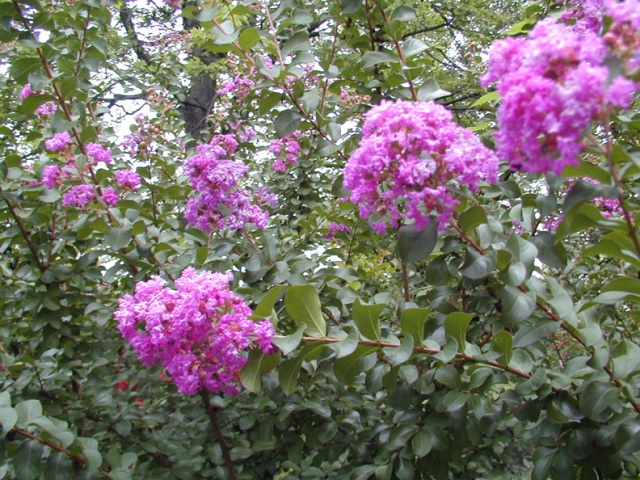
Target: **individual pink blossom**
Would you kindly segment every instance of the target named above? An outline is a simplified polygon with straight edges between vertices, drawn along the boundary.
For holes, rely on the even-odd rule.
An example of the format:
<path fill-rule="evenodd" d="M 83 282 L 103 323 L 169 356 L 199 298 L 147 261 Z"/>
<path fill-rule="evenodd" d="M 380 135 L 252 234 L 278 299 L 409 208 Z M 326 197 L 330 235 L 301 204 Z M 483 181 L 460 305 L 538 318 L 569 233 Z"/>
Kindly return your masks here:
<path fill-rule="evenodd" d="M 124 169 L 125 170 L 120 170 L 115 173 L 117 183 L 118 183 L 121 188 L 126 189 L 134 190 L 138 188 L 141 184 L 141 180 L 140 176 L 136 173 L 130 170 Z"/>
<path fill-rule="evenodd" d="M 35 113 L 40 115 L 47 116 L 53 115 L 56 111 L 57 110 L 57 106 L 54 101 L 50 101 L 44 103 L 36 108 Z"/>
<path fill-rule="evenodd" d="M 61 184 L 60 175 L 61 177 L 61 172 L 60 168 L 56 165 L 46 165 L 43 171 L 42 182 L 45 187 L 49 189 L 53 189 L 57 185 Z"/>
<path fill-rule="evenodd" d="M 63 132 L 61 133 L 57 133 L 50 139 L 45 141 L 45 147 L 49 150 L 53 152 L 59 152 L 65 150 L 68 146 L 72 145 L 72 141 L 69 132 Z"/>
<path fill-rule="evenodd" d="M 116 206 L 118 202 L 119 198 L 119 194 L 118 194 L 117 190 L 116 190 L 112 188 L 106 188 L 103 190 L 102 197 L 103 201 L 107 204 L 111 206 Z"/>
<path fill-rule="evenodd" d="M 105 149 L 101 144 L 93 143 L 88 143 L 86 146 L 86 151 L 89 156 L 93 157 L 96 163 L 98 162 L 111 163 L 112 161 L 111 155 L 112 153 L 110 149 Z"/>
<path fill-rule="evenodd" d="M 424 228 L 431 214 L 438 214 L 439 228 L 443 228 L 450 219 L 457 202 L 448 186 L 465 185 L 472 191 L 477 191 L 480 181 L 496 182 L 498 163 L 496 156 L 482 144 L 478 138 L 469 131 L 455 124 L 451 113 L 443 107 L 433 102 L 386 101 L 367 112 L 362 131 L 362 139 L 358 148 L 349 159 L 344 170 L 344 187 L 351 191 L 349 199 L 359 205 L 360 217 L 372 220 L 372 228 L 379 233 L 386 232 L 387 225 L 398 227 L 402 218 L 413 220 L 417 228 Z"/>
<path fill-rule="evenodd" d="M 120 299 L 118 309 L 114 314 L 123 337 L 129 341 L 141 360 L 148 366 L 160 361 L 181 393 L 192 394 L 203 391 L 237 394 L 241 385 L 239 379 L 240 370 L 245 365 L 247 352 L 256 348 L 267 354 L 274 353 L 276 349 L 272 342 L 275 331 L 268 319 L 257 323 L 248 318 L 252 312 L 242 298 L 228 288 L 233 276 L 229 273 L 198 272 L 189 266 L 175 282 L 175 289 L 168 287 L 165 281 L 158 277 L 136 284 L 134 295 L 126 295 Z"/>
<path fill-rule="evenodd" d="M 598 119 L 608 106 L 628 108 L 635 85 L 625 78 L 615 78 L 609 87 L 609 69 L 604 65 L 607 49 L 603 40 L 590 30 L 579 32 L 548 17 L 538 23 L 526 38 L 501 40 L 495 43 L 490 56 L 488 72 L 480 78 L 484 86 L 498 81 L 497 89 L 501 97 L 501 104 L 498 110 L 498 130 L 495 135 L 498 156 L 510 162 L 512 169 L 534 173 L 561 173 L 567 165 L 578 165 L 578 154 L 583 150 L 582 139 L 593 121 Z"/>
<path fill-rule="evenodd" d="M 65 193 L 62 198 L 62 206 L 72 206 L 83 207 L 87 205 L 96 198 L 93 189 L 91 185 L 82 184 L 73 186 L 70 190 Z"/>
<path fill-rule="evenodd" d="M 241 162 L 231 160 L 227 157 L 234 155 L 237 143 L 231 135 L 215 136 L 208 144 L 197 146 L 198 153 L 186 160 L 184 170 L 197 194 L 189 199 L 186 208 L 185 217 L 190 224 L 207 231 L 226 229 L 233 230 L 240 230 L 248 223 L 252 223 L 262 230 L 266 227 L 269 216 L 255 200 L 252 194 L 239 184 L 248 171 L 248 166 Z"/>

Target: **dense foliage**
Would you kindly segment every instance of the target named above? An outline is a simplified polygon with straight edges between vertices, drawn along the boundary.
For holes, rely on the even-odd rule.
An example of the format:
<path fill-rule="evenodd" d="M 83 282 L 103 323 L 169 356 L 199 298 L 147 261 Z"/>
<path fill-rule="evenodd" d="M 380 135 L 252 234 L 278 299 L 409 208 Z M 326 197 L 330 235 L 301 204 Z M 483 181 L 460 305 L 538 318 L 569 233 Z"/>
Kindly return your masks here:
<path fill-rule="evenodd" d="M 323 2 L 42 0 L 0 2 L 1 65 L 0 258 L 3 286 L 0 296 L 0 478 L 24 480 L 82 478 L 275 478 L 419 479 L 478 478 L 637 478 L 640 471 L 640 355 L 639 123 L 634 95 L 640 76 L 640 2 L 588 0 L 572 2 L 347 0 Z"/>

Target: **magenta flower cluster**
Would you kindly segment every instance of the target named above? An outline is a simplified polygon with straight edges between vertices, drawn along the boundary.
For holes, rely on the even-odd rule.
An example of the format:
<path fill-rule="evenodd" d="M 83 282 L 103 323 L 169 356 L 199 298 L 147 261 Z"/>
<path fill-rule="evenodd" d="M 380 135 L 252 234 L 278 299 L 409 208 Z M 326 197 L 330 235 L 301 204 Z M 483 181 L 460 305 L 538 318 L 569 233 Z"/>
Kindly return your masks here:
<path fill-rule="evenodd" d="M 271 141 L 269 152 L 273 153 L 277 159 L 273 162 L 272 166 L 276 171 L 284 173 L 287 169 L 288 164 L 298 164 L 298 156 L 301 148 L 298 140 L 301 135 L 301 131 L 297 130 L 282 138 L 277 138 Z"/>
<path fill-rule="evenodd" d="M 344 170 L 344 187 L 351 191 L 350 200 L 359 205 L 360 217 L 372 220 L 372 228 L 383 234 L 388 226 L 398 227 L 402 218 L 412 219 L 417 228 L 424 228 L 431 213 L 437 213 L 440 229 L 450 220 L 456 201 L 448 186 L 465 185 L 473 191 L 477 190 L 480 181 L 495 182 L 497 177 L 498 161 L 495 155 L 483 145 L 475 135 L 455 123 L 450 112 L 434 102 L 399 102 L 385 102 L 371 109 L 366 115 L 360 146 L 349 159 Z"/>
<path fill-rule="evenodd" d="M 86 146 L 86 151 L 89 156 L 92 157 L 95 163 L 101 162 L 108 163 L 112 162 L 111 154 L 112 154 L 111 150 L 104 148 L 101 144 L 93 143 L 88 143 Z"/>
<path fill-rule="evenodd" d="M 228 288 L 233 275 L 208 272 L 198 272 L 191 267 L 186 269 L 175 283 L 175 289 L 169 288 L 164 280 L 158 277 L 136 284 L 134 296 L 126 295 L 119 302 L 119 307 L 114 314 L 123 337 L 127 339 L 146 365 L 160 362 L 169 374 L 180 392 L 190 394 L 203 390 L 231 394 L 239 393 L 239 372 L 246 362 L 246 351 L 257 347 L 266 354 L 274 353 L 276 349 L 272 342 L 275 332 L 271 323 L 267 320 L 257 323 L 247 318 L 252 312 L 242 298 Z"/>
<path fill-rule="evenodd" d="M 53 152 L 60 152 L 64 150 L 68 147 L 72 145 L 72 141 L 69 132 L 63 132 L 59 133 L 56 133 L 52 138 L 45 141 L 45 148 Z"/>
<path fill-rule="evenodd" d="M 508 38 L 495 43 L 490 56 L 488 72 L 480 79 L 484 87 L 497 81 L 497 89 L 501 96 L 501 104 L 498 110 L 498 130 L 495 135 L 498 156 L 509 162 L 513 169 L 534 173 L 553 172 L 560 175 L 567 165 L 578 165 L 578 155 L 583 149 L 582 140 L 593 121 L 599 119 L 612 107 L 629 108 L 635 88 L 634 82 L 620 75 L 610 80 L 609 69 L 604 65 L 607 49 L 604 40 L 588 28 L 576 29 L 549 18 L 538 23 L 526 38 Z"/>
<path fill-rule="evenodd" d="M 244 163 L 228 159 L 235 153 L 237 142 L 232 135 L 217 135 L 208 144 L 197 146 L 198 153 L 185 161 L 184 170 L 192 186 L 198 195 L 190 198 L 187 204 L 185 217 L 190 224 L 208 232 L 221 229 L 240 230 L 248 223 L 253 223 L 260 229 L 265 229 L 269 217 L 267 212 L 261 209 L 254 196 L 239 184 L 248 171 L 248 167 Z"/>
<path fill-rule="evenodd" d="M 251 93 L 251 89 L 255 86 L 255 82 L 250 78 L 246 77 L 242 75 L 236 75 L 233 80 L 225 81 L 220 89 L 217 91 L 217 95 L 222 96 L 230 94 L 234 94 L 240 98 L 245 98 Z"/>

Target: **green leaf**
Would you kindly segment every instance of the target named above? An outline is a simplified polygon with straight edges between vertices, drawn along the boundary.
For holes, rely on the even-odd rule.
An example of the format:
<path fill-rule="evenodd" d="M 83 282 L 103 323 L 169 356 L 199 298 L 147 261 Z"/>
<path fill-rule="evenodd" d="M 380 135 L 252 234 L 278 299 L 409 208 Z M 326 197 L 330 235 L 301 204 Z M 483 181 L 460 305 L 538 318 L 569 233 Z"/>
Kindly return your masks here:
<path fill-rule="evenodd" d="M 280 387 L 286 395 L 290 395 L 295 392 L 300 369 L 302 364 L 305 359 L 310 359 L 314 358 L 321 353 L 324 348 L 326 348 L 326 344 L 319 342 L 310 342 L 304 346 L 302 350 L 298 356 L 282 363 L 279 368 L 279 379 Z"/>
<path fill-rule="evenodd" d="M 282 54 L 285 56 L 291 53 L 300 51 L 304 52 L 311 51 L 311 46 L 309 42 L 309 34 L 305 31 L 299 31 L 286 41 L 282 47 Z"/>
<path fill-rule="evenodd" d="M 288 313 L 298 326 L 306 324 L 305 333 L 314 337 L 326 337 L 326 323 L 322 313 L 320 300 L 316 289 L 311 285 L 294 285 L 288 289 L 285 295 L 285 305 Z"/>
<path fill-rule="evenodd" d="M 257 306 L 254 310 L 253 314 L 259 317 L 267 318 L 271 317 L 274 306 L 280 297 L 283 289 L 285 288 L 285 285 L 278 285 L 273 288 L 265 295 Z"/>
<path fill-rule="evenodd" d="M 391 20 L 408 21 L 413 20 L 416 16 L 416 12 L 413 8 L 406 6 L 401 5 L 394 10 L 391 16 Z"/>
<path fill-rule="evenodd" d="M 475 102 L 471 105 L 472 108 L 475 107 L 500 99 L 500 95 L 497 91 L 493 91 L 483 95 Z"/>
<path fill-rule="evenodd" d="M 108 246 L 114 250 L 119 250 L 127 247 L 132 239 L 132 228 L 124 228 L 112 227 L 109 231 L 104 234 L 104 238 L 105 242 Z"/>
<path fill-rule="evenodd" d="M 212 32 L 214 37 L 214 45 L 225 45 L 230 44 L 236 41 L 239 37 L 239 33 L 235 29 L 234 23 L 230 20 L 226 20 L 219 25 L 220 26 L 216 25 L 212 28 Z"/>
<path fill-rule="evenodd" d="M 294 333 L 290 335 L 282 337 L 274 337 L 273 342 L 281 351 L 283 355 L 287 355 L 291 352 L 297 348 L 301 341 L 305 328 L 304 324 Z"/>
<path fill-rule="evenodd" d="M 17 423 L 20 428 L 23 428 L 29 426 L 42 416 L 43 411 L 40 402 L 37 400 L 26 400 L 19 403 L 15 406 L 15 410 L 18 416 L 18 419 Z"/>
<path fill-rule="evenodd" d="M 492 256 L 482 255 L 469 247 L 463 266 L 460 270 L 461 274 L 466 277 L 475 280 L 483 279 L 490 275 L 495 270 L 495 261 Z"/>
<path fill-rule="evenodd" d="M 345 357 L 353 353 L 357 347 L 359 343 L 359 337 L 357 329 L 352 329 L 348 336 L 340 342 L 336 342 L 329 344 L 329 347 L 333 349 L 336 353 L 336 358 L 340 358 Z"/>
<path fill-rule="evenodd" d="M 518 235 L 511 235 L 506 245 L 506 250 L 511 253 L 514 259 L 524 264 L 527 269 L 527 276 L 530 276 L 533 270 L 535 260 L 538 254 L 537 248 L 532 244 Z"/>
<path fill-rule="evenodd" d="M 412 439 L 411 445 L 413 452 L 416 457 L 421 458 L 427 455 L 431 450 L 433 446 L 433 435 L 428 431 L 422 428 Z"/>
<path fill-rule="evenodd" d="M 451 92 L 442 89 L 438 83 L 434 78 L 429 78 L 423 86 L 418 89 L 417 95 L 419 101 L 424 101 L 435 100 L 439 98 L 445 97 L 451 94 Z"/>
<path fill-rule="evenodd" d="M 628 340 L 622 340 L 614 349 L 612 353 L 613 369 L 614 374 L 612 378 L 617 379 L 624 379 L 633 374 L 637 373 L 640 362 L 640 347 Z"/>
<path fill-rule="evenodd" d="M 618 397 L 618 388 L 610 383 L 596 382 L 590 382 L 581 393 L 579 402 L 581 411 L 588 417 L 593 420 L 600 421 L 604 420 L 603 414 L 606 410 L 614 405 Z"/>
<path fill-rule="evenodd" d="M 387 52 L 369 51 L 362 58 L 362 68 L 366 70 L 370 69 L 377 65 L 382 64 L 386 65 L 401 62 L 397 56 Z"/>
<path fill-rule="evenodd" d="M 474 207 L 470 208 L 461 213 L 458 222 L 459 226 L 466 232 L 468 232 L 479 225 L 487 223 L 487 217 L 486 213 L 483 208 L 479 206 Z"/>
<path fill-rule="evenodd" d="M 555 236 L 549 232 L 540 232 L 533 236 L 529 237 L 529 241 L 538 249 L 538 259 L 547 265 L 554 268 L 563 268 L 567 262 L 567 254 L 563 244 L 555 244 Z"/>
<path fill-rule="evenodd" d="M 616 278 L 607 283 L 602 289 L 602 293 L 593 300 L 596 302 L 607 304 L 614 304 L 620 301 L 625 300 L 640 301 L 640 278 L 625 276 L 624 277 Z"/>
<path fill-rule="evenodd" d="M 399 228 L 398 233 L 398 254 L 402 261 L 409 263 L 421 261 L 427 257 L 433 250 L 437 242 L 438 230 L 438 223 L 434 216 L 430 216 L 425 229 L 419 230 L 412 225 L 406 225 Z"/>
<path fill-rule="evenodd" d="M 491 341 L 492 345 L 492 349 L 500 353 L 501 357 L 498 358 L 498 362 L 506 366 L 508 366 L 512 356 L 513 344 L 513 339 L 510 333 L 505 331 L 501 331 L 493 336 Z"/>
<path fill-rule="evenodd" d="M 2 427 L 2 433 L 6 435 L 15 425 L 18 419 L 18 415 L 14 408 L 7 406 L 0 406 L 0 424 Z"/>
<path fill-rule="evenodd" d="M 536 307 L 536 294 L 530 291 L 525 293 L 517 288 L 509 286 L 505 286 L 502 293 L 501 298 L 503 307 L 502 314 L 505 319 L 512 322 L 520 322 L 530 317 Z"/>
<path fill-rule="evenodd" d="M 274 126 L 276 134 L 279 138 L 285 137 L 297 130 L 302 120 L 300 115 L 297 111 L 291 110 L 287 110 L 280 112 L 274 121 Z"/>
<path fill-rule="evenodd" d="M 247 51 L 257 45 L 260 41 L 260 36 L 257 30 L 251 26 L 247 28 L 243 29 L 239 37 L 238 42 L 243 50 Z"/>
<path fill-rule="evenodd" d="M 258 349 L 252 349 L 249 353 L 247 362 L 242 369 L 240 375 L 240 380 L 246 389 L 254 393 L 260 392 L 261 387 L 261 378 L 262 374 L 267 373 L 277 366 L 281 358 L 280 351 L 268 356 Z"/>
<path fill-rule="evenodd" d="M 457 342 L 461 352 L 464 352 L 465 348 L 467 330 L 470 323 L 473 318 L 472 314 L 457 312 L 453 312 L 446 316 L 444 324 L 445 335 L 453 337 Z"/>
<path fill-rule="evenodd" d="M 384 349 L 385 356 L 389 361 L 393 365 L 399 365 L 405 362 L 410 358 L 414 351 L 414 342 L 413 337 L 409 335 L 402 338 L 400 347 L 388 347 Z"/>
<path fill-rule="evenodd" d="M 524 325 L 517 331 L 513 339 L 513 346 L 516 348 L 524 348 L 542 339 L 547 337 L 559 329 L 560 325 L 559 323 L 551 320 L 538 320 L 532 325 Z"/>
<path fill-rule="evenodd" d="M 16 478 L 23 480 L 34 480 L 38 477 L 40 470 L 40 464 L 43 453 L 43 447 L 37 442 L 33 440 L 29 440 L 22 443 L 12 458 L 12 462 L 16 473 Z"/>
<path fill-rule="evenodd" d="M 358 329 L 363 336 L 368 339 L 371 340 L 381 341 L 380 326 L 379 318 L 381 313 L 385 306 L 384 304 L 369 305 L 361 303 L 360 299 L 356 299 L 353 306 L 352 315 Z"/>
<path fill-rule="evenodd" d="M 47 460 L 44 471 L 44 480 L 67 480 L 72 477 L 72 466 L 70 458 L 62 452 L 51 452 Z"/>
<path fill-rule="evenodd" d="M 429 308 L 411 308 L 403 311 L 400 318 L 401 330 L 405 335 L 407 334 L 412 336 L 416 345 L 423 346 L 423 342 L 425 334 L 425 324 L 431 311 Z"/>
<path fill-rule="evenodd" d="M 361 371 L 362 359 L 367 356 L 379 350 L 379 347 L 367 345 L 360 345 L 355 352 L 350 355 L 337 360 L 334 363 L 334 372 L 338 380 L 348 385 L 352 383 L 355 378 Z"/>
<path fill-rule="evenodd" d="M 408 38 L 402 42 L 401 49 L 404 55 L 407 59 L 425 51 L 429 48 L 425 43 L 415 38 Z"/>
<path fill-rule="evenodd" d="M 447 412 L 453 412 L 458 410 L 465 405 L 469 398 L 470 394 L 466 392 L 450 391 L 445 396 L 443 400 Z"/>

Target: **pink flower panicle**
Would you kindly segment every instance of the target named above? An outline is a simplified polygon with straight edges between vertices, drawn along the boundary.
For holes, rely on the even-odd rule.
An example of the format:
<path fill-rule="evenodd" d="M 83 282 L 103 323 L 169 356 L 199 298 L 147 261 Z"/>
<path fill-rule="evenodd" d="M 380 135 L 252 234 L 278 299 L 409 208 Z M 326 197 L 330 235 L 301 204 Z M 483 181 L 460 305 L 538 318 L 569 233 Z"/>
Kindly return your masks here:
<path fill-rule="evenodd" d="M 480 181 L 494 182 L 497 177 L 498 162 L 496 156 L 489 150 L 469 131 L 455 124 L 451 113 L 443 107 L 433 102 L 418 102 L 399 101 L 382 103 L 367 112 L 361 144 L 348 161 L 344 171 L 344 187 L 351 191 L 350 200 L 359 205 L 360 217 L 372 220 L 372 229 L 384 234 L 388 225 L 397 228 L 403 216 L 414 221 L 416 228 L 424 228 L 431 212 L 437 213 L 441 230 L 449 220 L 457 202 L 447 188 L 447 184 L 454 182 L 460 185 L 467 185 L 472 191 L 476 191 Z"/>
<path fill-rule="evenodd" d="M 52 101 L 48 101 L 41 105 L 36 108 L 35 113 L 40 115 L 47 116 L 53 115 L 56 111 L 57 109 L 57 105 Z"/>
<path fill-rule="evenodd" d="M 140 176 L 136 173 L 130 170 L 124 169 L 126 170 L 120 170 L 115 173 L 117 183 L 118 183 L 121 188 L 126 189 L 134 190 L 138 188 L 141 184 L 141 180 Z"/>
<path fill-rule="evenodd" d="M 301 131 L 297 130 L 290 134 L 290 135 L 272 140 L 269 149 L 270 152 L 276 155 L 276 159 L 273 163 L 272 166 L 276 171 L 285 172 L 288 164 L 298 164 L 298 158 L 301 147 L 297 139 L 299 139 L 301 135 Z"/>
<path fill-rule="evenodd" d="M 56 186 L 61 184 L 61 172 L 60 168 L 56 165 L 46 165 L 43 171 L 42 182 L 45 187 L 52 190 Z"/>
<path fill-rule="evenodd" d="M 328 232 L 329 233 L 325 234 L 325 238 L 332 240 L 335 238 L 335 234 L 339 233 L 340 232 L 348 232 L 350 231 L 350 227 L 345 224 L 337 222 L 331 222 L 331 223 L 328 228 Z"/>
<path fill-rule="evenodd" d="M 619 2 L 615 0 L 604 0 L 605 6 L 605 13 L 612 19 L 612 23 L 609 29 L 603 38 L 606 44 L 610 49 L 614 55 L 627 62 L 626 68 L 631 72 L 640 67 L 640 2 L 637 0 L 628 0 L 623 2 Z"/>
<path fill-rule="evenodd" d="M 87 205 L 96 198 L 93 189 L 91 185 L 82 184 L 73 186 L 70 190 L 65 193 L 62 198 L 62 206 L 72 206 L 83 207 Z"/>
<path fill-rule="evenodd" d="M 480 78 L 484 87 L 496 82 L 501 101 L 497 116 L 499 129 L 495 135 L 498 156 L 509 161 L 513 169 L 534 173 L 553 172 L 560 175 L 567 165 L 578 165 L 577 156 L 583 149 L 582 140 L 592 121 L 598 119 L 608 106 L 629 108 L 635 88 L 634 82 L 619 75 L 609 84 L 609 70 L 604 64 L 607 53 L 605 42 L 593 31 L 585 28 L 582 32 L 548 18 L 539 22 L 526 38 L 509 38 L 496 42 L 491 51 L 488 72 Z M 584 8 L 589 2 L 581 2 Z"/>
<path fill-rule="evenodd" d="M 105 203 L 111 206 L 116 206 L 118 202 L 119 198 L 119 194 L 118 194 L 117 190 L 116 190 L 112 188 L 105 188 L 103 191 L 102 198 Z"/>
<path fill-rule="evenodd" d="M 216 92 L 218 96 L 222 96 L 230 94 L 234 94 L 238 97 L 242 99 L 247 97 L 251 93 L 251 89 L 255 86 L 255 82 L 251 79 L 238 74 L 233 80 L 225 81 L 220 89 Z"/>
<path fill-rule="evenodd" d="M 253 223 L 260 229 L 266 228 L 268 217 L 268 212 L 262 210 L 250 192 L 239 185 L 241 181 L 248 171 L 248 167 L 244 163 L 227 159 L 236 152 L 237 143 L 231 135 L 221 135 L 214 137 L 208 144 L 197 146 L 198 153 L 186 160 L 184 168 L 192 186 L 199 195 L 190 198 L 187 204 L 185 217 L 190 224 L 208 232 L 214 229 L 219 230 L 223 229 L 240 230 L 248 223 Z"/>
<path fill-rule="evenodd" d="M 95 143 L 88 143 L 86 146 L 86 153 L 90 156 L 97 162 L 111 163 L 112 161 L 111 155 L 112 153 L 110 149 L 105 149 L 102 145 Z"/>
<path fill-rule="evenodd" d="M 603 0 L 572 0 L 573 7 L 562 14 L 561 19 L 564 23 L 571 25 L 572 29 L 580 34 L 586 32 L 599 33 L 602 27 L 602 23 L 604 12 L 604 5 Z"/>
<path fill-rule="evenodd" d="M 275 332 L 269 320 L 256 323 L 248 318 L 252 311 L 242 298 L 229 289 L 231 273 L 198 272 L 189 266 L 175 282 L 176 288 L 171 290 L 159 276 L 136 285 L 134 295 L 125 295 L 119 302 L 119 307 L 115 314 L 122 337 L 128 340 L 143 362 L 148 365 L 160 362 L 169 374 L 180 392 L 190 394 L 203 390 L 216 393 L 237 394 L 241 385 L 239 381 L 240 370 L 246 362 L 246 352 L 255 347 L 268 354 L 274 353 L 276 349 L 272 342 Z"/>
<path fill-rule="evenodd" d="M 72 145 L 72 141 L 69 132 L 63 132 L 61 133 L 56 133 L 52 138 L 45 141 L 45 147 L 49 150 L 53 152 L 59 152 L 65 150 L 68 146 Z"/>

